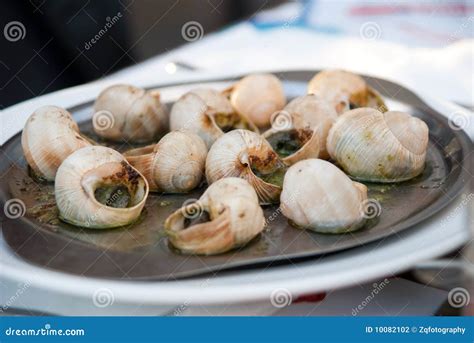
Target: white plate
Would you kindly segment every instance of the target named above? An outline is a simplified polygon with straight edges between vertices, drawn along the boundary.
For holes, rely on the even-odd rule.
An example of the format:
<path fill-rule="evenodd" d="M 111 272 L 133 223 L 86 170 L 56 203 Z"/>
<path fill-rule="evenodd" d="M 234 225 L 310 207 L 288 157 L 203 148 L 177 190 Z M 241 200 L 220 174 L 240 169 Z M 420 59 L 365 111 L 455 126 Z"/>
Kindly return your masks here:
<path fill-rule="evenodd" d="M 142 282 L 118 281 L 80 277 L 37 267 L 18 258 L 0 237 L 0 279 L 3 283 L 2 298 L 3 304 L 14 307 L 28 307 L 42 311 L 60 314 L 164 314 L 178 306 L 222 304 L 229 305 L 257 302 L 270 304 L 271 293 L 281 288 L 289 292 L 294 299 L 299 295 L 321 291 L 331 290 L 393 275 L 414 266 L 418 262 L 440 256 L 460 246 L 468 240 L 468 207 L 461 196 L 444 210 L 415 228 L 370 244 L 310 261 L 268 268 L 220 273 L 219 276 L 193 278 L 188 280 L 161 282 Z M 105 82 L 97 82 L 92 84 L 71 88 L 27 101 L 4 110 L 0 117 L 2 124 L 1 143 L 20 131 L 27 117 L 37 107 L 48 104 L 70 107 L 94 98 L 104 86 Z M 453 112 L 453 104 L 424 99 L 442 113 L 448 115 Z M 183 92 L 181 87 L 174 87 L 163 93 L 164 101 L 171 100 Z M 106 307 L 97 302 L 100 295 L 104 297 Z M 187 79 L 197 79 L 209 76 L 201 74 Z M 18 298 L 18 290 L 23 294 Z"/>

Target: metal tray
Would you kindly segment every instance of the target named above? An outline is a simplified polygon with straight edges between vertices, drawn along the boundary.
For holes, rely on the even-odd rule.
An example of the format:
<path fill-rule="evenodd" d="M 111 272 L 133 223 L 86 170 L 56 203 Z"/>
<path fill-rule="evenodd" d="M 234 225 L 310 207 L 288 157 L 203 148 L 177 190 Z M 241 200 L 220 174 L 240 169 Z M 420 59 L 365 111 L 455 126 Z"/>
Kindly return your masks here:
<path fill-rule="evenodd" d="M 4 209 L 6 201 L 19 200 L 25 205 L 15 217 L 2 212 L 2 230 L 6 241 L 17 254 L 35 264 L 48 268 L 86 276 L 122 279 L 151 280 L 172 280 L 209 273 L 231 268 L 264 268 L 283 263 L 296 263 L 301 260 L 314 259 L 314 264 L 323 255 L 355 247 L 396 234 L 413 226 L 440 210 L 459 194 L 469 179 L 467 155 L 472 149 L 472 143 L 462 131 L 451 127 L 446 118 L 425 104 L 413 93 L 395 83 L 372 77 L 365 77 L 368 83 L 383 95 L 390 108 L 404 110 L 423 119 L 431 129 L 426 168 L 422 175 L 407 182 L 396 184 L 367 184 L 370 198 L 377 200 L 381 207 L 381 215 L 370 221 L 362 231 L 339 235 L 325 235 L 293 228 L 279 212 L 277 206 L 269 206 L 264 208 L 269 228 L 245 247 L 215 256 L 196 256 L 182 255 L 170 246 L 163 232 L 163 221 L 188 198 L 199 198 L 206 185 L 188 195 L 173 195 L 151 194 L 141 220 L 132 226 L 110 230 L 95 230 L 74 227 L 59 221 L 56 217 L 52 184 L 42 184 L 34 181 L 28 176 L 26 163 L 23 157 L 20 133 L 11 138 L 0 150 L 0 200 Z M 284 83 L 285 90 L 289 98 L 305 93 L 307 81 L 318 71 L 275 72 Z M 80 122 L 81 131 L 93 137 L 90 120 L 79 120 L 92 116 L 92 101 L 69 109 Z M 201 80 L 199 85 L 235 81 L 227 79 Z M 157 86 L 161 88 L 180 86 L 174 84 Z M 131 148 L 118 145 L 114 147 L 121 150 Z"/>

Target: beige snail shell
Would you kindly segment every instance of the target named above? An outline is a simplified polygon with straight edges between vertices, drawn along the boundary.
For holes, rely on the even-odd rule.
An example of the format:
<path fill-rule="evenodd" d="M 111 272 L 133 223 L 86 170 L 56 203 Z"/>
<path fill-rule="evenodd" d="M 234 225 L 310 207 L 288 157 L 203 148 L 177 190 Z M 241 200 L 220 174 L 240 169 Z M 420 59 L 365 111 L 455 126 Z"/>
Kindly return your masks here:
<path fill-rule="evenodd" d="M 168 129 L 168 119 L 165 108 L 160 101 L 160 93 L 156 90 L 147 91 L 143 89 L 129 85 L 120 84 L 111 86 L 102 91 L 94 103 L 94 114 L 92 120 L 94 130 L 97 135 L 105 139 L 116 141 L 126 141 L 135 143 L 152 141 Z"/>
<path fill-rule="evenodd" d="M 58 170 L 55 182 L 55 196 L 61 220 L 77 226 L 99 229 L 111 228 L 130 224 L 138 219 L 143 208 L 148 194 L 148 185 L 146 179 L 135 169 L 129 164 L 121 154 L 110 148 L 99 146 L 89 146 L 78 150 L 65 159 Z"/>
<path fill-rule="evenodd" d="M 220 179 L 227 177 L 239 177 L 245 179 L 253 186 L 257 193 L 262 204 L 277 203 L 281 189 L 280 185 L 285 168 L 284 164 L 273 150 L 270 145 L 263 137 L 256 133 L 251 131 L 238 129 L 228 132 L 219 138 L 209 150 L 206 161 L 206 177 L 209 184 L 213 183 Z"/>
<path fill-rule="evenodd" d="M 54 180 L 58 168 L 63 161 L 73 152 L 83 147 L 91 145 L 91 141 L 80 134 L 78 125 L 73 119 L 71 114 L 63 108 L 52 106 L 44 106 L 36 110 L 28 119 L 24 127 L 22 134 L 21 141 L 24 154 L 26 160 L 36 175 L 50 181 Z"/>
<path fill-rule="evenodd" d="M 186 204 L 167 218 L 165 222 L 165 231 L 172 245 L 185 254 L 211 255 L 225 252 L 243 246 L 256 236 L 264 229 L 265 221 L 262 209 L 259 205 L 257 194 L 251 185 L 242 178 L 222 178 L 212 184 L 196 202 Z"/>
<path fill-rule="evenodd" d="M 214 141 L 228 131 L 239 128 L 252 130 L 258 133 L 258 128 L 247 118 L 235 112 L 227 98 L 218 91 L 208 88 L 197 88 L 185 94 L 175 102 L 171 110 L 170 117 L 170 126 L 171 130 L 185 130 L 193 132 L 200 136 L 205 142 L 209 149 Z"/>
<path fill-rule="evenodd" d="M 355 179 L 374 182 L 398 182 L 410 179 L 420 174 L 424 169 L 429 136 L 429 129 L 423 121 L 406 113 L 391 111 L 383 113 L 371 108 L 361 108 L 346 112 L 343 116 L 339 117 L 331 129 L 327 141 L 328 152 L 331 156 L 345 172 Z"/>
<path fill-rule="evenodd" d="M 383 112 L 388 110 L 380 94 L 368 85 L 364 79 L 358 75 L 344 70 L 323 70 L 315 75 L 310 81 L 308 85 L 308 94 L 315 94 L 331 103 L 339 115 L 353 108 L 366 107 L 370 107 L 375 108 Z"/>
<path fill-rule="evenodd" d="M 307 159 L 299 162 L 290 167 L 285 175 L 281 197 L 281 208 L 283 215 L 289 219 L 296 227 L 323 233 L 342 233 L 356 230 L 362 227 L 367 219 L 364 212 L 367 200 L 367 189 L 365 185 L 353 181 L 339 169 L 328 161 L 317 159 Z"/>
<path fill-rule="evenodd" d="M 272 128 L 264 133 L 263 135 L 270 143 L 276 152 L 282 156 L 285 163 L 289 165 L 293 164 L 300 160 L 310 158 L 323 158 L 325 159 L 329 157 L 326 147 L 326 139 L 330 128 L 337 118 L 337 114 L 330 104 L 324 100 L 312 94 L 298 97 L 289 102 L 282 111 L 276 113 L 272 119 Z"/>
<path fill-rule="evenodd" d="M 130 150 L 123 154 L 129 163 L 142 173 L 147 180 L 151 191 L 157 191 L 169 193 L 185 193 L 195 188 L 199 185 L 204 174 L 204 170 L 207 153 L 207 147 L 201 138 L 195 134 L 190 132 L 173 131 L 165 135 L 158 143 L 144 147 Z"/>
<path fill-rule="evenodd" d="M 274 74 L 251 74 L 241 79 L 233 86 L 225 92 L 230 94 L 230 101 L 235 110 L 240 114 L 248 118 L 260 128 L 269 126 L 272 114 L 282 109 L 286 103 L 286 99 L 281 81 Z"/>

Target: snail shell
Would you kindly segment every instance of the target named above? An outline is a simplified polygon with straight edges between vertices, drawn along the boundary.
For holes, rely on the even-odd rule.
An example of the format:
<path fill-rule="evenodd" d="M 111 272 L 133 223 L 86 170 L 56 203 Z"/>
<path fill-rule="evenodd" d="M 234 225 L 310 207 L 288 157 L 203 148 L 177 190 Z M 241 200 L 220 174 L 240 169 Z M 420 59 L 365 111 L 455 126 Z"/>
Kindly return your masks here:
<path fill-rule="evenodd" d="M 285 175 L 281 197 L 281 211 L 297 227 L 323 233 L 342 233 L 356 230 L 362 227 L 365 222 L 364 207 L 367 200 L 367 188 L 362 184 L 354 182 L 335 166 L 329 162 L 318 159 L 307 159 L 299 162 L 290 167 Z"/>
<path fill-rule="evenodd" d="M 256 133 L 248 130 L 234 130 L 223 135 L 214 143 L 208 153 L 206 161 L 206 177 L 209 184 L 213 183 L 220 179 L 227 177 L 239 177 L 245 179 L 253 186 L 256 191 L 261 203 L 265 204 L 278 202 L 281 188 L 278 184 L 278 178 L 282 179 L 282 174 L 285 170 L 283 163 L 265 139 Z"/>
<path fill-rule="evenodd" d="M 111 228 L 129 224 L 137 220 L 145 204 L 148 193 L 148 185 L 146 179 L 135 169 L 129 164 L 121 154 L 110 148 L 99 146 L 89 146 L 78 150 L 65 159 L 58 170 L 55 182 L 55 196 L 61 220 L 74 225 L 98 229 Z"/>
<path fill-rule="evenodd" d="M 298 149 L 293 153 L 283 158 L 284 162 L 289 165 L 293 164 L 300 160 L 310 158 L 329 158 L 326 147 L 326 139 L 330 128 L 337 118 L 337 114 L 333 108 L 324 100 L 312 94 L 304 96 L 295 98 L 281 111 L 276 113 L 272 118 L 272 128 L 264 133 L 263 135 L 270 143 L 276 152 L 280 153 L 282 148 L 288 148 Z"/>
<path fill-rule="evenodd" d="M 339 115 L 353 108 L 366 107 L 370 107 L 375 108 L 383 112 L 388 110 L 380 94 L 368 85 L 362 77 L 350 72 L 342 70 L 325 70 L 316 74 L 310 81 L 308 85 L 308 94 L 315 94 L 331 103 Z"/>
<path fill-rule="evenodd" d="M 429 129 L 423 121 L 406 113 L 391 111 L 383 113 L 371 108 L 361 108 L 346 112 L 343 116 L 339 117 L 331 129 L 327 141 L 328 151 L 332 158 L 350 175 L 356 179 L 375 182 L 397 182 L 410 179 L 420 174 L 424 168 L 429 137 Z"/>
<path fill-rule="evenodd" d="M 198 201 L 184 206 L 169 216 L 165 222 L 165 230 L 171 243 L 182 252 L 188 254 L 194 254 L 209 255 L 221 253 L 246 244 L 263 230 L 265 221 L 262 209 L 259 205 L 257 193 L 248 182 L 239 178 L 225 178 L 217 181 L 208 188 Z"/>
<path fill-rule="evenodd" d="M 128 162 L 144 175 L 148 182 L 151 191 L 158 191 L 170 193 L 184 193 L 189 191 L 198 186 L 204 174 L 204 170 L 207 151 L 207 147 L 201 138 L 195 134 L 190 132 L 174 131 L 165 135 L 158 143 L 141 148 L 129 150 L 124 155 Z"/>
<path fill-rule="evenodd" d="M 185 130 L 193 132 L 199 135 L 205 142 L 208 148 L 213 144 L 215 140 L 221 136 L 226 132 L 238 128 L 247 129 L 258 132 L 258 128 L 247 118 L 235 112 L 227 98 L 219 92 L 208 88 L 199 88 L 190 91 L 177 100 L 172 108 L 170 116 L 170 126 L 171 130 Z"/>
<path fill-rule="evenodd" d="M 113 141 L 146 142 L 153 140 L 168 128 L 168 120 L 164 106 L 160 103 L 160 93 L 156 90 L 147 91 L 130 85 L 123 85 L 121 84 L 108 87 L 100 93 L 94 105 L 93 126 L 95 133 L 99 136 Z"/>
<path fill-rule="evenodd" d="M 234 109 L 240 114 L 248 118 L 259 127 L 266 127 L 270 125 L 270 120 L 273 113 L 280 110 L 285 106 L 286 100 L 282 84 L 280 80 L 273 74 L 251 74 L 241 79 L 232 87 L 225 92 L 230 93 L 230 101 Z"/>
<path fill-rule="evenodd" d="M 81 135 L 77 123 L 73 120 L 72 116 L 69 112 L 62 108 L 54 106 L 44 106 L 36 110 L 28 119 L 23 130 L 21 140 L 23 150 L 25 158 L 32 169 L 38 176 L 50 181 L 54 181 L 57 170 L 61 163 L 73 152 L 83 147 L 91 145 L 91 141 Z"/>

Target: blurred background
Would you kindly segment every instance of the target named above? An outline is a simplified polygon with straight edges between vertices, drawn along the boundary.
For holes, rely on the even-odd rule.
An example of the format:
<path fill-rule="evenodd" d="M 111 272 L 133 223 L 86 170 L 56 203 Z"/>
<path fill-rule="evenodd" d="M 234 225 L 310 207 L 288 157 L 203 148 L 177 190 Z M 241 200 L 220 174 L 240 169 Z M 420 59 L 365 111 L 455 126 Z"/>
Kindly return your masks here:
<path fill-rule="evenodd" d="M 130 66 L 171 50 L 194 39 L 182 35 L 186 23 L 198 23 L 198 29 L 207 37 L 211 32 L 225 31 L 240 22 L 247 21 L 263 36 L 268 30 L 304 27 L 307 31 L 327 35 L 356 35 L 368 40 L 381 39 L 414 46 L 429 47 L 446 46 L 466 37 L 471 38 L 473 34 L 473 1 L 468 0 L 400 1 L 369 1 L 339 0 L 334 1 L 232 0 L 104 0 L 100 1 L 80 0 L 31 0 L 27 1 L 3 0 L 0 15 L 0 24 L 3 29 L 3 35 L 0 39 L 0 108 L 4 108 L 20 101 L 67 87 L 97 79 L 125 67 Z M 254 58 L 247 54 L 233 58 L 244 60 Z M 222 44 L 219 50 L 229 49 L 229 45 Z M 223 51 L 212 51 L 209 56 L 219 52 L 222 56 Z M 317 51 L 317 45 L 307 47 Z"/>

